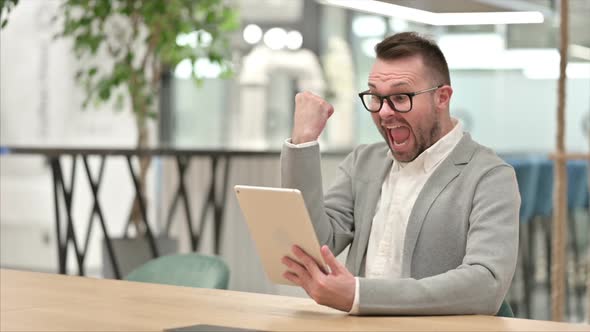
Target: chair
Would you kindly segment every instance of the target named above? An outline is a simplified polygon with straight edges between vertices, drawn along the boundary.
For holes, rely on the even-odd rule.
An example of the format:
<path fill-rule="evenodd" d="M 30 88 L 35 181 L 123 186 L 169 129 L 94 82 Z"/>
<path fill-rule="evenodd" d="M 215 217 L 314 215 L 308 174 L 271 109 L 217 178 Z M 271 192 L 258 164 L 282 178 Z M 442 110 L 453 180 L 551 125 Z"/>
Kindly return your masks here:
<path fill-rule="evenodd" d="M 496 316 L 501 317 L 505 317 L 514 318 L 514 314 L 511 307 L 507 301 L 505 299 L 502 303 L 500 308 L 496 315 Z"/>
<path fill-rule="evenodd" d="M 568 221 L 567 219 L 569 245 L 573 254 L 574 272 L 580 264 L 577 237 L 578 233 L 573 215 L 576 209 L 584 209 L 587 205 L 587 181 L 588 177 L 587 162 L 574 160 L 570 160 L 566 164 L 568 175 L 567 181 L 568 199 Z M 553 211 L 553 161 L 547 159 L 543 159 L 539 161 L 539 172 L 537 188 L 537 197 L 534 210 L 533 215 L 540 217 L 543 221 L 543 231 L 546 244 L 546 274 L 550 292 L 551 285 L 549 280 L 551 272 L 551 218 Z M 582 316 L 582 288 L 574 286 L 575 296 L 577 304 L 578 315 Z M 570 302 L 566 300 L 566 311 L 570 313 Z M 566 289 L 569 282 L 568 278 L 566 278 Z"/>
<path fill-rule="evenodd" d="M 553 190 L 554 180 L 553 169 L 554 165 L 552 160 L 544 158 L 538 159 L 539 167 L 539 173 L 537 189 L 537 197 L 533 214 L 541 220 L 541 228 L 545 241 L 546 267 L 546 271 L 545 275 L 548 288 L 547 300 L 548 302 L 547 308 L 551 307 L 550 303 L 551 297 L 551 281 L 550 283 L 552 261 L 551 252 L 551 243 L 552 221 L 551 219 L 553 211 Z M 565 303 L 569 305 L 569 301 Z"/>
<path fill-rule="evenodd" d="M 528 157 L 522 157 L 520 158 L 506 158 L 506 162 L 511 165 L 514 169 L 521 197 L 521 204 L 519 213 L 520 215 L 520 224 L 528 224 L 533 216 L 536 200 L 536 195 L 538 180 L 538 164 L 534 158 Z"/>
<path fill-rule="evenodd" d="M 535 208 L 538 178 L 538 164 L 532 156 L 516 156 L 505 157 L 504 160 L 514 168 L 515 173 L 521 198 L 521 202 L 519 214 L 519 259 L 522 278 L 524 289 L 524 316 L 531 318 L 531 313 L 532 281 L 530 276 L 534 275 L 533 261 L 534 259 L 534 231 L 532 221 L 533 213 Z M 521 311 L 520 305 L 516 306 L 520 314 Z"/>
<path fill-rule="evenodd" d="M 572 160 L 567 162 L 568 180 L 568 207 L 570 210 L 581 209 L 586 209 L 588 206 L 588 162 L 583 160 Z"/>
<path fill-rule="evenodd" d="M 583 264 L 580 260 L 580 240 L 586 241 L 587 236 L 578 231 L 578 227 L 575 216 L 578 210 L 585 210 L 588 202 L 587 196 L 588 192 L 588 170 L 587 168 L 588 162 L 584 160 L 570 160 L 567 162 L 568 182 L 568 222 L 570 243 L 573 255 L 574 268 L 573 269 L 573 287 L 577 305 L 577 313 L 578 317 L 583 317 L 583 290 L 584 284 L 583 280 L 579 280 L 579 269 L 581 269 Z"/>
<path fill-rule="evenodd" d="M 188 254 L 179 254 L 159 257 L 148 262 L 137 268 L 127 275 L 125 279 L 129 281 L 134 281 L 200 288 L 208 288 L 227 289 L 228 285 L 230 272 L 228 267 L 224 261 L 220 258 L 215 256 L 207 256 L 194 253 Z"/>

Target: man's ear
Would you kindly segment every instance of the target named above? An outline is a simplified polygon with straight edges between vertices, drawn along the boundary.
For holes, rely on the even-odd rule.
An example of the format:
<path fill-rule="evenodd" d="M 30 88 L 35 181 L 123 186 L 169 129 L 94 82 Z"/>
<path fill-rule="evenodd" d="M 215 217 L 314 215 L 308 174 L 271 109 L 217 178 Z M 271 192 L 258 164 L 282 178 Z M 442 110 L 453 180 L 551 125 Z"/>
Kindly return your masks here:
<path fill-rule="evenodd" d="M 449 85 L 445 85 L 438 89 L 437 90 L 437 94 L 436 92 L 435 99 L 436 105 L 438 109 L 448 109 L 449 107 L 450 101 L 453 91 L 452 87 Z"/>

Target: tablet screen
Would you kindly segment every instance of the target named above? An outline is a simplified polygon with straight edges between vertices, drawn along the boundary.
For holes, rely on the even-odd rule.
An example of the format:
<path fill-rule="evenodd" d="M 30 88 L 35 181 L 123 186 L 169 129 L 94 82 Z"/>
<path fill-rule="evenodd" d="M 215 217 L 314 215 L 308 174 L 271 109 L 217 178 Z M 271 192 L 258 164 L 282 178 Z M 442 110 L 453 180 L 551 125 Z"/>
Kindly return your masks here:
<path fill-rule="evenodd" d="M 296 189 L 246 186 L 236 185 L 234 189 L 242 212 L 264 267 L 266 274 L 272 282 L 280 284 L 294 285 L 282 276 L 287 269 L 280 260 L 287 255 L 297 261 L 299 260 L 292 254 L 292 246 L 297 245 L 314 258 L 320 267 L 327 271 L 328 270 L 321 256 L 319 243 L 300 191 Z"/>

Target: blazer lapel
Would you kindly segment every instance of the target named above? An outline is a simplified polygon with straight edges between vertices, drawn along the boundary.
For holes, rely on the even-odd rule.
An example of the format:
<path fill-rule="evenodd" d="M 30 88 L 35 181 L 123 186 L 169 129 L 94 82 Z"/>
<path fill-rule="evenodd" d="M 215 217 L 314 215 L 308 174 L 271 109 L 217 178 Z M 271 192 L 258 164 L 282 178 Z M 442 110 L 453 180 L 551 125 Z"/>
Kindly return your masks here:
<path fill-rule="evenodd" d="M 464 165 L 470 160 L 476 146 L 468 133 L 466 132 L 455 148 L 432 175 L 425 184 L 418 197 L 414 205 L 408 221 L 405 238 L 401 273 L 403 278 L 411 277 L 411 268 L 412 258 L 419 234 L 427 214 L 435 200 L 450 182 L 459 175 L 461 168 L 459 165 Z"/>

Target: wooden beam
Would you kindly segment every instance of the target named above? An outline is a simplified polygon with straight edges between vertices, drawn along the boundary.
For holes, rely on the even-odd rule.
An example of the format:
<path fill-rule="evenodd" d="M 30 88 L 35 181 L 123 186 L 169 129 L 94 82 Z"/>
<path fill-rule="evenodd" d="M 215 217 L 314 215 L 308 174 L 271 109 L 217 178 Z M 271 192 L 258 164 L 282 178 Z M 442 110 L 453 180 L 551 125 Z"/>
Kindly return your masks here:
<path fill-rule="evenodd" d="M 551 297 L 551 304 L 552 320 L 557 321 L 564 321 L 565 285 L 565 275 L 566 255 L 565 248 L 567 236 L 566 219 L 567 221 L 567 177 L 566 162 L 565 158 L 559 158 L 554 161 L 555 166 L 554 179 L 553 203 L 554 209 L 552 229 L 552 238 Z M 567 57 L 569 33 L 569 0 L 561 0 L 560 5 L 560 74 L 558 84 L 557 132 L 556 143 L 556 151 L 558 156 L 565 156 L 565 113 L 566 91 L 566 75 Z"/>

